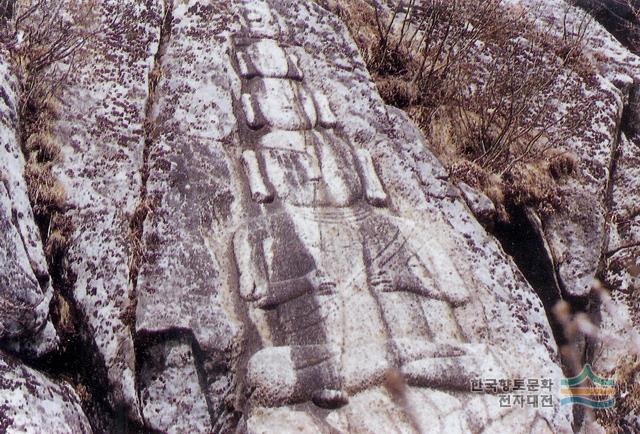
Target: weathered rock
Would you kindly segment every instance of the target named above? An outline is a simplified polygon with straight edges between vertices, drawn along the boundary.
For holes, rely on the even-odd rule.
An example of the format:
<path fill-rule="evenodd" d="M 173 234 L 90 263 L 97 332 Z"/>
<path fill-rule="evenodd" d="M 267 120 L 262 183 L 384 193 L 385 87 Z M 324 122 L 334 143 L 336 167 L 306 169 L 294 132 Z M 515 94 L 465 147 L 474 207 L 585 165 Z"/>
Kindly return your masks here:
<path fill-rule="evenodd" d="M 549 123 L 558 122 L 552 133 L 559 149 L 576 156 L 579 161 L 576 178 L 561 185 L 559 198 L 564 206 L 556 212 L 543 218 L 544 232 L 552 253 L 559 280 L 566 296 L 585 297 L 589 294 L 593 280 L 597 273 L 606 236 L 607 190 L 624 98 L 624 88 L 633 82 L 633 70 L 638 66 L 638 59 L 626 50 L 601 25 L 589 21 L 584 11 L 561 0 L 547 0 L 535 3 L 509 0 L 502 5 L 519 9 L 532 8 L 531 16 L 543 31 L 565 43 L 580 43 L 580 55 L 594 66 L 595 71 L 588 70 L 591 66 L 567 64 L 557 72 L 557 86 L 562 89 L 550 103 L 558 108 Z M 546 48 L 550 68 L 557 68 L 552 59 L 558 54 Z"/>
<path fill-rule="evenodd" d="M 617 306 L 617 312 L 608 312 L 602 308 L 602 328 L 621 339 L 617 342 L 608 342 L 600 347 L 602 354 L 598 361 L 597 367 L 606 371 L 613 371 L 624 357 L 629 353 L 628 343 L 632 338 L 622 325 L 629 324 L 635 328 L 637 335 L 640 325 L 640 208 L 638 208 L 640 187 L 640 147 L 640 137 L 634 135 L 630 141 L 623 132 L 612 185 L 611 200 L 612 223 L 609 236 L 608 249 L 605 253 L 605 282 L 612 290 L 611 295 Z"/>
<path fill-rule="evenodd" d="M 55 382 L 39 372 L 27 367 L 12 357 L 0 351 L 0 431 L 10 433 L 35 433 L 45 431 L 55 433 L 92 433 L 91 427 L 81 407 L 79 398 L 70 386 L 63 382 Z"/>
<path fill-rule="evenodd" d="M 1 207 L 0 224 L 3 248 L 0 252 L 0 259 L 3 265 L 2 276 L 2 328 L 2 337 L 18 337 L 30 334 L 42 326 L 46 319 L 47 311 L 42 309 L 41 304 L 47 304 L 32 270 L 29 265 L 20 234 L 13 225 L 11 213 L 12 205 L 10 198 L 3 184 L 0 188 Z"/>
<path fill-rule="evenodd" d="M 18 102 L 18 86 L 17 79 L 10 67 L 4 50 L 0 50 L 0 265 L 0 339 L 4 340 L 3 345 L 13 350 L 31 356 L 39 356 L 55 347 L 57 340 L 56 335 L 49 320 L 49 304 L 52 294 L 50 281 L 39 232 L 36 226 L 27 193 L 27 188 L 24 176 L 25 163 L 20 146 L 17 106 Z"/>
<path fill-rule="evenodd" d="M 638 107 L 637 102 L 638 78 L 631 89 L 620 128 L 614 171 L 610 180 L 608 237 L 601 267 L 601 272 L 606 288 L 610 290 L 611 303 L 604 299 L 600 306 L 600 329 L 605 337 L 594 344 L 595 348 L 594 353 L 598 355 L 594 363 L 595 368 L 615 376 L 619 382 L 630 380 L 620 378 L 634 366 L 634 355 L 640 355 L 640 206 L 640 138 L 637 127 Z M 621 418 L 612 422 L 617 429 L 640 430 L 640 416 L 637 411 L 627 411 L 623 409 L 637 408 L 640 397 L 639 393 L 621 386 L 616 397 L 616 408 L 621 409 Z M 631 382 L 637 382 L 637 377 L 631 377 Z"/>
<path fill-rule="evenodd" d="M 161 63 L 163 74 L 157 86 L 153 121 L 158 134 L 149 147 L 147 188 L 151 209 L 144 225 L 144 246 L 145 258 L 138 277 L 136 329 L 141 336 L 159 334 L 173 330 L 190 330 L 198 346 L 206 356 L 206 362 L 198 366 L 204 377 L 202 384 L 210 406 L 211 425 L 218 423 L 217 430 L 223 429 L 233 414 L 224 401 L 233 391 L 231 366 L 240 346 L 242 323 L 234 310 L 233 276 L 227 272 L 234 267 L 230 255 L 229 217 L 234 200 L 230 171 L 240 169 L 230 166 L 223 145 L 235 128 L 230 90 L 232 82 L 228 63 L 222 62 L 227 46 L 221 43 L 220 31 L 230 20 L 231 12 L 227 4 L 206 5 L 196 2 L 176 4 L 170 16 L 171 26 L 164 45 Z M 188 423 L 189 412 L 180 412 L 176 417 L 186 419 L 178 424 Z"/>
<path fill-rule="evenodd" d="M 567 295 L 584 297 L 589 294 L 594 279 L 598 273 L 603 251 L 606 247 L 609 206 L 609 189 L 612 184 L 612 172 L 615 162 L 624 105 L 634 81 L 640 59 L 625 48 L 598 23 L 585 18 L 585 12 L 560 0 L 545 0 L 538 9 L 538 25 L 561 36 L 563 32 L 568 32 L 567 38 L 582 38 L 582 54 L 593 63 L 599 74 L 581 83 L 583 96 L 574 107 L 575 111 L 584 110 L 585 101 L 595 105 L 588 112 L 584 127 L 571 132 L 572 139 L 561 145 L 579 157 L 581 162 L 578 177 L 561 188 L 566 209 L 543 219 L 544 230 L 555 260 L 559 279 Z M 585 28 L 583 37 L 579 33 L 581 28 Z M 514 4 L 518 4 L 520 0 L 509 0 Z"/>
<path fill-rule="evenodd" d="M 472 379 L 521 377 L 557 380 L 562 376 L 547 319 L 539 299 L 511 261 L 479 224 L 416 128 L 401 111 L 385 106 L 342 22 L 311 1 L 169 1 L 162 5 L 159 0 L 140 3 L 105 2 L 95 11 L 103 30 L 82 49 L 70 71 L 55 132 L 64 144 L 62 161 L 55 169 L 71 200 L 72 240 L 65 265 L 73 281 L 72 295 L 87 335 L 91 337 L 107 370 L 112 406 L 125 408 L 145 428 L 168 432 L 360 431 L 569 432 L 572 418 L 568 407 L 502 408 L 496 394 L 469 392 Z M 586 130 L 565 146 L 584 161 L 577 180 L 564 186 L 567 201 L 575 206 L 543 221 L 544 230 L 567 295 L 585 296 L 598 269 L 605 240 L 610 198 L 620 221 L 609 233 L 610 266 L 610 279 L 617 281 L 631 320 L 637 315 L 637 223 L 635 200 L 637 147 L 631 134 L 623 137 L 616 178 L 609 180 L 624 97 L 634 83 L 630 70 L 639 64 L 595 26 L 598 43 L 609 44 L 612 60 L 592 84 L 568 73 L 584 98 L 600 101 Z M 30 342 L 38 330 L 51 334 L 47 316 L 46 268 L 26 197 L 21 171 L 3 152 L 20 162 L 11 110 L 2 110 L 0 162 L 9 175 L 0 186 L 0 222 L 3 263 L 2 327 Z M 489 201 L 462 186 L 466 201 L 479 214 L 492 212 Z M 1 95 L 7 108 L 15 98 L 9 88 Z M 614 349 L 608 361 L 615 364 L 622 349 Z M 23 300 L 31 318 L 15 307 Z M 21 399 L 37 399 L 37 389 Z"/>
<path fill-rule="evenodd" d="M 486 222 L 492 221 L 496 215 L 496 208 L 492 201 L 483 193 L 469 186 L 469 185 L 461 181 L 458 185 L 467 204 L 476 217 L 481 221 Z"/>
<path fill-rule="evenodd" d="M 134 419 L 140 416 L 134 377 L 134 348 L 131 332 L 134 302 L 131 267 L 135 260 L 136 242 L 131 226 L 141 199 L 143 156 L 147 132 L 145 126 L 150 74 L 158 47 L 162 13 L 162 1 L 135 2 L 105 1 L 94 11 L 100 31 L 74 56 L 75 62 L 70 67 L 68 81 L 60 100 L 62 106 L 55 130 L 62 143 L 62 161 L 54 169 L 67 192 L 72 209 L 68 214 L 74 227 L 66 263 L 71 275 L 75 277 L 72 293 L 87 334 L 95 341 L 99 357 L 107 368 L 113 405 L 127 407 Z"/>
<path fill-rule="evenodd" d="M 545 229 L 556 258 L 567 254 L 573 258 L 572 276 L 584 275 L 586 285 L 589 276 L 603 278 L 605 285 L 611 292 L 612 303 L 600 303 L 596 293 L 594 307 L 600 331 L 591 339 L 589 352 L 594 360 L 589 360 L 597 371 L 612 376 L 621 382 L 620 373 L 632 368 L 633 356 L 640 351 L 639 294 L 640 221 L 638 203 L 640 199 L 640 139 L 638 135 L 638 92 L 640 57 L 622 45 L 601 25 L 593 21 L 588 23 L 584 32 L 583 53 L 592 63 L 600 74 L 597 84 L 604 89 L 610 89 L 615 98 L 596 99 L 599 113 L 595 122 L 588 131 L 577 131 L 576 136 L 583 137 L 600 135 L 604 145 L 599 152 L 592 148 L 590 153 L 581 155 L 583 166 L 589 169 L 569 189 L 574 207 L 546 222 Z M 597 4 L 604 7 L 602 16 L 597 9 L 593 11 L 617 38 L 637 50 L 637 29 L 636 17 L 628 17 L 630 3 L 602 1 Z M 541 10 L 544 24 L 559 33 L 569 29 L 575 33 L 581 21 L 586 23 L 584 12 L 561 1 L 547 0 Z M 608 429 L 640 430 L 640 418 L 624 409 L 637 407 L 638 395 L 621 387 L 616 396 L 616 410 L 625 414 Z M 572 280 L 559 272 L 569 294 L 587 296 L 587 289 L 573 293 L 565 285 Z M 608 166 L 607 170 L 598 175 L 592 168 Z M 596 2 L 582 1 L 578 3 L 592 9 Z M 595 181 L 601 186 L 596 190 L 584 187 Z"/>
<path fill-rule="evenodd" d="M 214 2 L 206 6 L 194 1 L 174 5 L 161 63 L 163 74 L 158 83 L 153 120 L 158 132 L 149 149 L 147 189 L 152 205 L 144 226 L 146 259 L 138 276 L 136 328 L 140 336 L 152 336 L 160 353 L 176 351 L 171 331 L 189 330 L 203 358 L 186 358 L 179 369 L 173 364 L 157 365 L 157 378 L 173 378 L 178 370 L 202 372 L 201 391 L 189 391 L 197 408 L 201 393 L 208 398 L 210 416 L 219 428 L 233 426 L 233 412 L 241 413 L 240 428 L 249 432 L 298 427 L 319 431 L 413 426 L 385 385 L 385 375 L 396 368 L 407 378 L 410 405 L 430 409 L 419 414 L 418 425 L 464 432 L 473 429 L 552 432 L 569 430 L 571 417 L 565 408 L 501 410 L 497 396 L 468 393 L 470 380 L 481 377 L 513 378 L 519 374 L 533 377 L 560 378 L 551 333 L 539 300 L 492 239 L 477 224 L 408 119 L 382 103 L 343 24 L 312 2 Z M 162 408 L 175 394 L 175 385 L 146 396 L 144 408 Z M 152 363 L 152 354 L 142 354 L 143 363 Z"/>
<path fill-rule="evenodd" d="M 194 355 L 188 339 L 182 338 L 167 341 L 160 344 L 151 346 L 144 351 L 144 360 L 141 367 L 139 377 L 141 401 L 143 416 L 147 427 L 156 430 L 169 433 L 200 433 L 211 432 L 212 427 L 206 399 L 202 391 Z"/>
<path fill-rule="evenodd" d="M 575 4 L 587 10 L 612 34 L 626 46 L 636 50 L 639 48 L 638 43 L 638 30 L 639 18 L 637 12 L 640 3 L 636 0 L 621 1 L 617 0 L 578 0 Z"/>

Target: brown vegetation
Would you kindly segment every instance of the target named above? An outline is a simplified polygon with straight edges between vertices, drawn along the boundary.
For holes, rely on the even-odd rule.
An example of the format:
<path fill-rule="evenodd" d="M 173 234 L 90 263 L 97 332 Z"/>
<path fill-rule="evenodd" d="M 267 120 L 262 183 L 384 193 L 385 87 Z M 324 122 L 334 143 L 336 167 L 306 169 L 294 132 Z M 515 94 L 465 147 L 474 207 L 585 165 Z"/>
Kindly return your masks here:
<path fill-rule="evenodd" d="M 65 213 L 68 207 L 65 190 L 54 174 L 53 167 L 62 158 L 60 139 L 53 128 L 59 115 L 59 100 L 61 92 L 66 83 L 68 73 L 79 59 L 84 44 L 92 35 L 89 30 L 92 26 L 92 1 L 70 0 L 0 0 L 0 43 L 7 48 L 20 79 L 18 115 L 20 120 L 20 139 L 26 162 L 25 175 L 30 202 L 41 233 L 45 254 L 53 281 L 54 291 L 51 307 L 53 321 L 65 347 L 75 339 L 76 329 L 73 307 L 65 293 L 68 277 L 61 263 L 69 247 L 72 230 L 70 219 Z"/>
<path fill-rule="evenodd" d="M 52 166 L 60 159 L 61 149 L 59 141 L 52 129 L 59 112 L 57 99 L 66 81 L 68 71 L 72 69 L 77 56 L 87 39 L 91 37 L 90 28 L 93 20 L 91 3 L 77 0 L 0 0 L 0 20 L 2 25 L 0 40 L 9 50 L 13 65 L 17 68 L 21 85 L 18 111 L 22 148 L 27 163 L 25 174 L 30 199 L 36 220 L 39 225 L 48 252 L 58 252 L 63 248 L 64 238 L 71 228 L 66 226 L 55 228 L 56 216 L 64 211 L 66 200 L 64 189 L 52 172 Z"/>
<path fill-rule="evenodd" d="M 619 433 L 634 432 L 634 426 L 632 426 L 631 416 L 640 406 L 640 356 L 635 354 L 630 354 L 619 361 L 618 365 L 614 371 L 604 374 L 609 378 L 613 377 L 616 381 L 615 385 L 616 393 L 615 395 L 616 405 L 611 408 L 596 411 L 596 418 L 608 432 Z"/>
<path fill-rule="evenodd" d="M 586 14 L 576 25 L 565 21 L 563 36 L 553 37 L 534 23 L 536 10 L 508 8 L 502 0 L 430 0 L 426 1 L 404 0 L 386 14 L 374 2 L 363 0 L 326 2 L 347 24 L 360 49 L 382 97 L 389 104 L 404 109 L 422 130 L 432 148 L 454 177 L 484 191 L 496 204 L 502 218 L 509 219 L 505 210 L 510 204 L 531 206 L 544 213 L 549 213 L 559 206 L 558 186 L 565 177 L 573 174 L 579 164 L 576 156 L 558 150 L 561 144 L 579 129 L 583 119 L 568 119 L 556 108 L 574 89 L 577 73 L 583 81 L 592 79 L 591 67 L 581 56 L 583 38 L 590 19 Z"/>

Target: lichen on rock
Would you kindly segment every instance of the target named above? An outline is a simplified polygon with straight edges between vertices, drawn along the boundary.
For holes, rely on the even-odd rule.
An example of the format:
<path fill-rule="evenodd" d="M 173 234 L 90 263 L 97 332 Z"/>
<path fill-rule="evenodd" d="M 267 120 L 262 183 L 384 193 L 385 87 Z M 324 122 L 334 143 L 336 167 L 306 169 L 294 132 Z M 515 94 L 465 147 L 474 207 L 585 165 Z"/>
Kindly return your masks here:
<path fill-rule="evenodd" d="M 619 406 L 585 423 L 584 429 L 638 424 L 628 410 L 636 397 L 623 398 L 635 376 L 622 345 L 597 340 L 616 331 L 634 340 L 638 319 L 637 159 L 636 58 L 599 25 L 583 19 L 586 14 L 560 0 L 544 0 L 535 10 L 515 0 L 494 2 L 505 13 L 523 12 L 519 25 L 477 38 L 465 63 L 476 90 L 496 80 L 491 67 L 510 71 L 510 61 L 535 66 L 538 83 L 557 71 L 559 79 L 536 90 L 538 108 L 525 113 L 558 121 L 528 147 L 478 150 L 488 143 L 458 143 L 450 137 L 462 123 L 481 119 L 479 100 L 456 95 L 474 105 L 457 112 L 449 100 L 433 115 L 439 128 L 426 128 L 426 86 L 439 83 L 435 66 L 409 59 L 394 35 L 425 32 L 416 20 L 430 5 L 395 1 L 175 0 L 132 2 L 105 0 L 93 8 L 82 32 L 92 37 L 42 70 L 64 72 L 55 94 L 56 112 L 44 130 L 61 149 L 45 162 L 48 177 L 66 190 L 66 202 L 44 228 L 27 193 L 39 178 L 26 179 L 19 104 L 24 79 L 12 67 L 15 42 L 0 41 L 0 346 L 0 430 L 200 432 L 577 432 L 586 416 L 553 398 L 547 405 L 504 405 L 501 391 L 472 390 L 478 380 L 542 379 L 556 384 L 574 369 L 565 351 L 571 345 L 574 363 L 591 362 L 598 373 L 620 376 Z M 609 286 L 622 316 L 609 313 L 590 291 L 595 276 Z M 374 28 L 354 26 L 359 12 L 379 32 L 376 47 L 363 43 L 362 33 Z M 496 121 L 484 134 L 499 141 L 502 126 Z M 551 306 L 564 298 L 564 318 L 554 318 Z M 417 64 L 430 83 L 408 80 Z M 76 11 L 76 1 L 63 0 L 60 14 Z M 580 37 L 584 45 L 578 55 L 567 40 Z M 467 151 L 465 164 L 450 164 L 459 150 Z M 589 329 L 583 321 L 587 313 L 600 324 Z M 477 34 L 462 14 L 462 31 Z M 64 349 L 56 349 L 58 327 Z"/>

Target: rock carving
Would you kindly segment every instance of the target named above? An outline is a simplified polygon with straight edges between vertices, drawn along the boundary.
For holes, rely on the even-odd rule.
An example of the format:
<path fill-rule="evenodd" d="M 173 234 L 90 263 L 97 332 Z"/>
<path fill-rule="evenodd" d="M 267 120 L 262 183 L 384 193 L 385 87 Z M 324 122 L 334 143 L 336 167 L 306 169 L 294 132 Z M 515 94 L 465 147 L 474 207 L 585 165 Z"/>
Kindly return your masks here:
<path fill-rule="evenodd" d="M 242 82 L 239 119 L 247 123 L 240 130 L 242 148 L 241 157 L 251 198 L 250 207 L 259 207 L 251 221 L 235 232 L 234 249 L 239 275 L 239 293 L 251 310 L 265 311 L 271 331 L 264 332 L 263 341 L 274 340 L 273 344 L 258 350 L 248 359 L 246 385 L 249 400 L 269 407 L 310 401 L 323 408 L 338 408 L 348 403 L 350 396 L 373 385 L 381 384 L 388 369 L 399 368 L 411 385 L 464 391 L 470 380 L 488 368 L 499 373 L 502 369 L 490 349 L 482 344 L 468 343 L 455 319 L 455 309 L 471 301 L 454 265 L 444 260 L 434 264 L 423 252 L 430 239 L 411 240 L 416 223 L 394 216 L 387 207 L 389 201 L 369 150 L 353 146 L 344 138 L 328 97 L 319 90 L 309 90 L 292 49 L 279 41 L 280 25 L 258 2 L 247 7 L 245 31 L 235 37 L 236 67 Z M 394 306 L 386 298 L 395 293 L 404 293 L 422 308 L 413 324 L 392 326 Z M 433 324 L 430 330 L 418 335 L 412 328 L 424 329 L 424 324 Z M 452 283 L 444 289 L 435 281 Z"/>

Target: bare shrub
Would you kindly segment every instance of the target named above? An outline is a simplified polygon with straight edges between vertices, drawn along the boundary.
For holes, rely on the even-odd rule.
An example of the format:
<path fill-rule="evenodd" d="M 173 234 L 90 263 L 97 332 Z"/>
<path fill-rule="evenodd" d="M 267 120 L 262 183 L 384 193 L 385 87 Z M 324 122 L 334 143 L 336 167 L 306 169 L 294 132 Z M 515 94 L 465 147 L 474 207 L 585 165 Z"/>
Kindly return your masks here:
<path fill-rule="evenodd" d="M 566 95 L 571 85 L 572 76 L 563 72 L 563 62 L 550 57 L 530 42 L 509 41 L 500 47 L 500 53 L 492 53 L 490 64 L 477 65 L 458 75 L 466 74 L 463 82 L 474 89 L 468 93 L 465 87 L 457 87 L 452 99 L 458 111 L 456 119 L 464 125 L 466 145 L 462 151 L 464 157 L 472 160 L 483 167 L 502 176 L 512 170 L 518 163 L 535 161 L 542 156 L 551 155 L 556 148 L 569 138 L 580 125 L 576 124 L 572 129 L 559 128 L 567 119 L 557 111 L 558 102 Z"/>
<path fill-rule="evenodd" d="M 570 17 L 575 10 L 571 8 L 573 6 L 572 2 L 568 2 L 565 7 L 563 14 L 562 31 L 562 44 L 553 44 L 556 48 L 556 54 L 566 62 L 569 62 L 575 59 L 579 59 L 585 42 L 585 38 L 589 28 L 593 20 L 592 16 L 585 10 L 579 15 L 577 20 L 571 20 Z"/>
<path fill-rule="evenodd" d="M 588 77 L 591 69 L 582 56 L 584 38 L 591 19 L 586 13 L 577 18 L 565 10 L 563 36 L 555 38 L 535 21 L 540 15 L 534 4 L 516 9 L 508 6 L 503 0 L 398 0 L 392 10 L 380 8 L 376 2 L 337 0 L 334 9 L 348 25 L 385 102 L 405 110 L 423 131 L 437 154 L 455 177 L 462 175 L 470 185 L 476 184 L 495 201 L 499 210 L 510 204 L 532 206 L 549 213 L 558 206 L 556 184 L 575 172 L 576 160 L 560 162 L 558 149 L 581 125 L 582 119 L 569 119 L 556 108 L 575 90 L 576 79 L 571 70 Z M 486 173 L 483 179 L 475 183 L 468 180 L 480 170 Z M 543 172 L 535 177 L 535 169 Z"/>
<path fill-rule="evenodd" d="M 0 33 L 0 39 L 10 50 L 13 62 L 20 72 L 22 85 L 20 112 L 22 123 L 26 128 L 35 127 L 45 120 L 43 115 L 49 112 L 46 106 L 57 94 L 66 81 L 68 71 L 72 70 L 79 52 L 83 46 L 94 34 L 94 2 L 78 0 L 21 0 L 4 9 L 10 10 Z M 24 131 L 29 135 L 31 131 Z"/>
<path fill-rule="evenodd" d="M 21 86 L 18 110 L 22 148 L 26 161 L 25 175 L 30 201 L 45 244 L 45 249 L 49 263 L 59 262 L 62 254 L 65 250 L 70 229 L 69 224 L 61 225 L 67 202 L 65 190 L 52 172 L 52 167 L 61 157 L 61 146 L 52 128 L 59 114 L 58 98 L 67 81 L 68 75 L 81 56 L 83 46 L 96 35 L 95 1 L 91 0 L 0 0 L 0 42 L 8 49 L 12 63 L 18 72 Z"/>
<path fill-rule="evenodd" d="M 94 5 L 91 1 L 73 0 L 22 0 L 14 2 L 7 0 L 1 0 L 5 5 L 0 4 L 0 11 L 5 10 L 5 25 L 2 31 L 2 39 L 12 50 L 16 61 L 31 73 L 36 73 L 52 65 L 73 55 L 85 42 L 90 34 L 89 29 L 92 22 L 95 18 L 92 11 Z"/>
<path fill-rule="evenodd" d="M 637 51 L 640 47 L 640 3 L 636 0 L 571 0 L 570 3 L 578 6 L 586 10 L 602 24 L 621 42 L 633 51 Z"/>
<path fill-rule="evenodd" d="M 0 0 L 0 23 L 5 27 L 10 19 L 13 17 L 16 0 Z"/>

